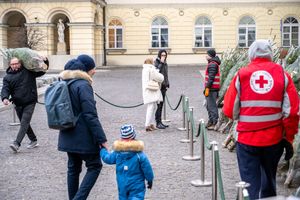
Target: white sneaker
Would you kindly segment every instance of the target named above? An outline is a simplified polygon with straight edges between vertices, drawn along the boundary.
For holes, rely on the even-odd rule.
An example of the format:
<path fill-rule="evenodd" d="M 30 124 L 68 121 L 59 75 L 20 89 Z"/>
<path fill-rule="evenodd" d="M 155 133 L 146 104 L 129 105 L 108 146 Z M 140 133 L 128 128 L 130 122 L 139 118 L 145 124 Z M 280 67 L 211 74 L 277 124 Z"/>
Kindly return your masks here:
<path fill-rule="evenodd" d="M 36 147 L 40 145 L 36 142 L 38 141 L 32 141 L 27 145 L 27 149 L 31 149 Z"/>

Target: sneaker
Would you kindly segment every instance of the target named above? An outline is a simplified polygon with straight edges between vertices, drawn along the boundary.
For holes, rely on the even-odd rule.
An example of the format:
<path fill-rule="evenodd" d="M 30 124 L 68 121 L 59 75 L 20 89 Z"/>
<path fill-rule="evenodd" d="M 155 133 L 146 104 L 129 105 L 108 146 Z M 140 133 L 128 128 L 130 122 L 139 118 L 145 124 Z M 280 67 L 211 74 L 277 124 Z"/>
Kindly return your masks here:
<path fill-rule="evenodd" d="M 19 150 L 20 145 L 19 145 L 15 142 L 11 144 L 10 143 L 10 147 L 16 154 Z"/>
<path fill-rule="evenodd" d="M 27 145 L 27 149 L 31 149 L 36 147 L 40 144 L 38 144 L 37 141 L 32 141 Z"/>

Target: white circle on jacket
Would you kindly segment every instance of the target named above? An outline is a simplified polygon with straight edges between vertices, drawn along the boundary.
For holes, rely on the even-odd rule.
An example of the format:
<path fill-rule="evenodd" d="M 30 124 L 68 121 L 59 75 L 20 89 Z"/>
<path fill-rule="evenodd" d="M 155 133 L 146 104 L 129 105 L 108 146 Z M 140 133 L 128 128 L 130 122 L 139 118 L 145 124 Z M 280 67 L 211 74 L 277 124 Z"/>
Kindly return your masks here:
<path fill-rule="evenodd" d="M 163 82 L 164 78 L 164 76 L 156 69 L 154 65 L 148 64 L 143 64 L 142 79 L 142 80 L 143 100 L 144 104 L 152 103 L 154 102 L 158 102 L 156 103 L 163 101 L 161 90 L 159 89 L 155 91 L 147 89 L 148 82 L 151 80 L 158 82 L 161 88 L 161 83 Z"/>

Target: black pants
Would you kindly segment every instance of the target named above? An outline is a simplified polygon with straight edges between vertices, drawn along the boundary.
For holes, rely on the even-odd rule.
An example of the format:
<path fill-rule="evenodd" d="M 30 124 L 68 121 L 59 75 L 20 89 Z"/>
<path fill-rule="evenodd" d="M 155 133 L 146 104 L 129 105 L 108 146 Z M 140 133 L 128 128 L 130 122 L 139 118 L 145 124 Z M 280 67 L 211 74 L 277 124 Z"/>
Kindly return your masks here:
<path fill-rule="evenodd" d="M 166 90 L 161 90 L 162 95 L 163 99 L 163 101 L 158 104 L 157 105 L 157 109 L 155 115 L 155 119 L 156 123 L 158 123 L 162 122 L 161 116 L 162 114 L 163 104 L 164 106 L 165 100 Z"/>
<path fill-rule="evenodd" d="M 276 196 L 276 176 L 277 166 L 280 158 L 283 152 L 283 148 L 281 143 L 276 144 L 271 146 L 261 147 L 250 146 L 245 144 L 237 143 L 237 147 L 236 149 L 241 180 L 251 184 L 247 189 L 249 193 L 250 200 L 269 197 Z"/>
<path fill-rule="evenodd" d="M 31 104 L 23 106 L 16 106 L 15 109 L 18 117 L 20 121 L 20 128 L 15 142 L 19 145 L 21 145 L 21 143 L 26 134 L 31 141 L 37 141 L 36 135 L 34 133 L 30 125 L 30 122 L 34 111 L 35 105 L 35 103 Z"/>
<path fill-rule="evenodd" d="M 100 159 L 100 155 L 98 153 L 94 154 L 89 154 L 69 153 L 68 151 L 68 178 L 67 176 L 68 188 L 69 200 L 86 200 L 97 179 L 99 175 L 102 168 L 102 164 Z M 82 170 L 82 161 L 85 161 L 85 166 L 87 167 L 87 171 L 79 187 L 79 180 L 80 174 Z"/>

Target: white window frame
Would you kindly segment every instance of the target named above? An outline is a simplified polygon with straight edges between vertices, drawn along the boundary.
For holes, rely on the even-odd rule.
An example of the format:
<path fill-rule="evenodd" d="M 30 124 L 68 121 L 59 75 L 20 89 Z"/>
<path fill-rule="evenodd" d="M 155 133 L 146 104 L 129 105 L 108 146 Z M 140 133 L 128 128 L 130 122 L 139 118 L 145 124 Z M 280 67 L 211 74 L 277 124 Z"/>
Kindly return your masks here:
<path fill-rule="evenodd" d="M 256 25 L 255 21 L 252 17 L 248 16 L 246 16 L 242 17 L 239 21 L 238 30 L 237 29 L 238 39 L 238 47 L 241 48 L 247 48 L 255 41 L 257 36 L 256 37 L 257 32 L 256 29 Z M 249 28 L 254 28 L 255 33 L 255 37 L 252 43 L 251 44 L 247 44 L 249 43 L 249 37 L 248 39 L 249 33 Z M 253 20 L 254 24 L 241 24 L 241 21 L 246 17 L 251 18 Z M 240 40 L 241 42 L 240 37 L 241 35 L 244 36 L 245 36 L 245 46 L 240 46 Z M 245 29 L 245 33 L 241 34 L 240 35 L 239 30 L 241 29 Z"/>
<path fill-rule="evenodd" d="M 293 27 L 297 27 L 298 29 L 298 36 L 297 40 L 298 44 L 295 46 L 299 46 L 300 37 L 300 33 L 299 28 L 300 30 L 300 25 L 299 20 L 294 17 L 290 16 L 286 17 L 283 21 L 282 28 L 282 40 L 281 38 L 282 46 L 285 47 L 291 47 L 293 45 L 292 42 L 292 29 Z M 292 23 L 291 19 L 289 23 L 284 22 L 290 18 L 293 18 L 294 21 L 295 19 L 297 23 Z M 284 40 L 288 40 L 289 44 L 288 45 L 284 45 Z M 289 28 L 289 32 L 284 32 L 285 27 L 288 27 Z M 288 35 L 288 39 L 283 38 L 285 37 L 283 36 Z"/>
<path fill-rule="evenodd" d="M 151 48 L 168 48 L 169 46 L 169 31 L 168 24 L 167 20 L 163 17 L 157 17 L 153 19 L 151 25 L 150 33 L 151 37 Z M 161 36 L 162 38 L 161 30 L 163 29 L 167 29 L 167 42 L 166 40 L 167 46 L 163 47 L 162 46 Z M 167 24 L 168 25 L 163 25 L 161 24 L 157 25 L 153 25 L 153 23 L 156 19 L 160 18 L 164 20 Z M 156 35 L 158 36 L 158 41 L 157 41 L 159 45 L 157 46 L 159 47 L 154 47 L 152 44 L 154 43 L 152 42 L 157 40 L 153 40 L 153 36 Z M 154 29 L 158 29 L 158 33 L 157 34 L 153 34 L 152 31 Z"/>
<path fill-rule="evenodd" d="M 213 29 L 211 21 L 208 17 L 202 16 L 201 16 L 197 18 L 195 23 L 194 36 L 194 47 L 197 48 L 208 48 L 213 46 Z M 198 28 L 202 28 L 202 34 L 201 32 L 202 40 L 202 46 L 197 47 L 196 44 L 197 41 L 199 41 L 195 38 L 199 35 L 196 34 L 196 29 Z M 210 28 L 211 34 L 211 45 L 209 46 L 205 46 L 205 30 L 209 30 Z M 196 24 L 199 19 L 200 18 L 205 18 L 211 23 L 209 24 Z"/>
<path fill-rule="evenodd" d="M 109 25 L 108 28 L 108 48 L 111 49 L 122 49 L 123 47 L 123 26 L 121 25 Z M 111 42 L 110 39 L 109 30 L 110 30 L 113 29 L 114 31 L 114 44 L 113 46 L 115 47 L 110 47 Z M 117 39 L 118 37 L 117 30 L 121 30 L 121 41 L 118 41 Z M 117 20 L 122 24 L 120 20 L 116 19 L 111 19 L 109 23 L 114 20 Z M 121 46 L 119 47 L 116 45 L 119 43 L 121 43 Z"/>

